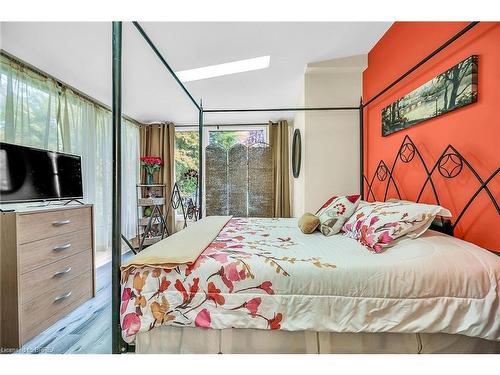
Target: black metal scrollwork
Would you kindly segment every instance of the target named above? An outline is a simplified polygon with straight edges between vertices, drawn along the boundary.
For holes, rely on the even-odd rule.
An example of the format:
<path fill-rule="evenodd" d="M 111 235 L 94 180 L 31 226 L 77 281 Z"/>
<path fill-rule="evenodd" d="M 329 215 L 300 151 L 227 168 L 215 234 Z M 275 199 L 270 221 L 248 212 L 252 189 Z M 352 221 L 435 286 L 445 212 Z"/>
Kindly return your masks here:
<path fill-rule="evenodd" d="M 386 180 L 389 173 L 389 171 L 386 165 L 382 161 L 377 168 L 376 173 L 377 179 L 380 181 L 384 181 Z"/>
<path fill-rule="evenodd" d="M 459 212 L 454 222 L 450 225 L 452 230 L 455 228 L 476 198 L 480 192 L 484 190 L 495 209 L 498 215 L 500 215 L 500 207 L 488 185 L 496 176 L 500 174 L 500 166 L 484 181 L 472 166 L 454 146 L 448 145 L 430 170 L 414 142 L 406 134 L 390 169 L 382 159 L 379 163 L 370 181 L 363 174 L 363 180 L 367 186 L 366 200 L 371 198 L 377 200 L 375 196 L 374 189 L 375 178 L 380 182 L 386 182 L 383 200 L 384 202 L 387 198 L 390 183 L 392 183 L 400 200 L 401 194 L 395 180 L 394 172 L 398 161 L 408 165 L 416 155 L 426 175 L 425 180 L 415 201 L 419 202 L 427 185 L 430 184 L 433 193 L 437 204 L 441 204 L 433 178 L 433 174 L 437 170 L 440 175 L 447 179 L 453 179 L 460 175 L 465 166 L 472 173 L 479 185 L 477 189 L 467 202 Z"/>
<path fill-rule="evenodd" d="M 438 165 L 438 170 L 441 175 L 446 178 L 453 178 L 459 175 L 463 167 L 463 163 L 461 158 L 456 154 L 452 152 L 448 152 L 442 156 L 439 160 Z"/>
<path fill-rule="evenodd" d="M 405 163 L 408 163 L 412 161 L 415 155 L 415 147 L 413 143 L 411 142 L 405 142 L 407 143 L 403 143 L 398 154 L 400 160 Z"/>

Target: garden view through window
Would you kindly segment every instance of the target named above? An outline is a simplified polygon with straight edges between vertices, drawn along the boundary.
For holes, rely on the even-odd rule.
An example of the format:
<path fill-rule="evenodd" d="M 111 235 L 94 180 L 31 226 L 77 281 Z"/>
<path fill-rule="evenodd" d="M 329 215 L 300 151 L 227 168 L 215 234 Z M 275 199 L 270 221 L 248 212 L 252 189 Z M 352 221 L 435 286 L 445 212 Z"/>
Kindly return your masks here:
<path fill-rule="evenodd" d="M 182 197 L 194 197 L 196 192 L 196 183 L 194 180 L 184 177 L 189 170 L 198 170 L 198 130 L 176 130 L 175 141 L 175 178 L 179 186 Z M 266 128 L 261 128 L 221 130 L 215 129 L 208 129 L 208 138 L 205 133 L 205 137 L 210 145 L 218 145 L 227 149 L 239 143 L 248 146 L 258 143 L 266 142 Z"/>

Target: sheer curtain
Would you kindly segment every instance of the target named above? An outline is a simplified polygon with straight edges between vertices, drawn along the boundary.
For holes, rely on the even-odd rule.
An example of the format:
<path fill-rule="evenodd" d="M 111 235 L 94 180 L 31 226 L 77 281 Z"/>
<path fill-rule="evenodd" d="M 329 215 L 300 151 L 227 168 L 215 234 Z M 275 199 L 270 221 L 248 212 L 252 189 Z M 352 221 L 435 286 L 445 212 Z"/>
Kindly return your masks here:
<path fill-rule="evenodd" d="M 65 87 L 59 87 L 57 83 L 27 69 L 1 55 L 0 76 L 0 141 L 76 154 L 82 156 L 82 176 L 85 201 L 94 205 L 94 229 L 96 250 L 108 250 L 111 246 L 112 151 L 111 112 Z M 130 239 L 136 234 L 136 184 L 139 179 L 139 127 L 134 123 L 124 119 L 122 123 L 122 233 Z"/>
<path fill-rule="evenodd" d="M 122 130 L 122 204 L 121 208 L 122 220 L 122 233 L 128 238 L 132 238 L 137 233 L 137 196 L 136 185 L 139 181 L 140 177 L 140 167 L 139 163 L 140 147 L 140 130 L 138 126 L 128 120 L 124 120 Z"/>
<path fill-rule="evenodd" d="M 94 203 L 94 217 L 96 237 L 96 250 L 110 249 L 111 245 L 111 238 L 112 160 L 112 144 L 111 113 L 74 93 L 69 89 L 65 89 L 62 95 L 61 106 L 62 119 L 60 128 L 63 148 L 65 152 L 75 153 L 82 156 L 82 171 L 85 200 Z M 137 202 L 136 187 L 139 177 L 139 127 L 132 122 L 124 119 L 122 124 L 122 233 L 129 239 L 135 236 L 137 224 Z"/>
<path fill-rule="evenodd" d="M 53 150 L 58 150 L 60 145 L 58 126 L 59 94 L 59 88 L 56 83 L 39 75 L 35 74 L 3 56 L 0 56 L 0 139 L 7 142 Z"/>

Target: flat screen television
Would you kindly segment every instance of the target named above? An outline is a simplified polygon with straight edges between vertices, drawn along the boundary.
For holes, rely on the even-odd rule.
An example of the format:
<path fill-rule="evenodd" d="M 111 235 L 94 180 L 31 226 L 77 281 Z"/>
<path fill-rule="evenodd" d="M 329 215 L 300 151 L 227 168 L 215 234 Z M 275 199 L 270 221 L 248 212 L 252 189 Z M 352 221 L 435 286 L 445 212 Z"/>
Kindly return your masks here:
<path fill-rule="evenodd" d="M 80 156 L 57 152 L 0 142 L 0 203 L 59 200 L 68 199 L 83 199 L 83 194 L 81 164 Z"/>

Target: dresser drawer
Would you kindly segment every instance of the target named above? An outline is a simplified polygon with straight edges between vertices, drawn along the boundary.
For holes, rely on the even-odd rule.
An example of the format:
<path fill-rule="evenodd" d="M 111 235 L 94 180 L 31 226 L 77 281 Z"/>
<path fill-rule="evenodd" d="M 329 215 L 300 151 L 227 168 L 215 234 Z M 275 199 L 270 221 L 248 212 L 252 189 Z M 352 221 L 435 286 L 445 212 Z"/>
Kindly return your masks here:
<path fill-rule="evenodd" d="M 24 343 L 34 336 L 41 332 L 93 296 L 92 274 L 88 272 L 58 285 L 55 289 L 44 293 L 43 287 L 40 287 L 39 296 L 29 302 L 21 305 L 20 312 L 21 342 Z"/>
<path fill-rule="evenodd" d="M 79 209 L 65 209 L 54 211 L 48 211 L 26 215 L 20 214 L 18 220 L 18 244 L 22 244 L 72 232 L 90 227 L 91 223 L 91 211 L 90 207 L 86 207 Z"/>
<path fill-rule="evenodd" d="M 18 247 L 19 257 L 19 273 L 23 274 L 80 252 L 87 250 L 91 253 L 92 245 L 91 228 L 89 227 L 82 230 L 46 239 L 23 244 Z"/>
<path fill-rule="evenodd" d="M 21 305 L 26 303 L 43 293 L 55 289 L 63 283 L 85 273 L 92 273 L 92 254 L 91 250 L 87 250 L 65 258 L 30 272 L 25 273 L 20 276 L 19 295 Z"/>

